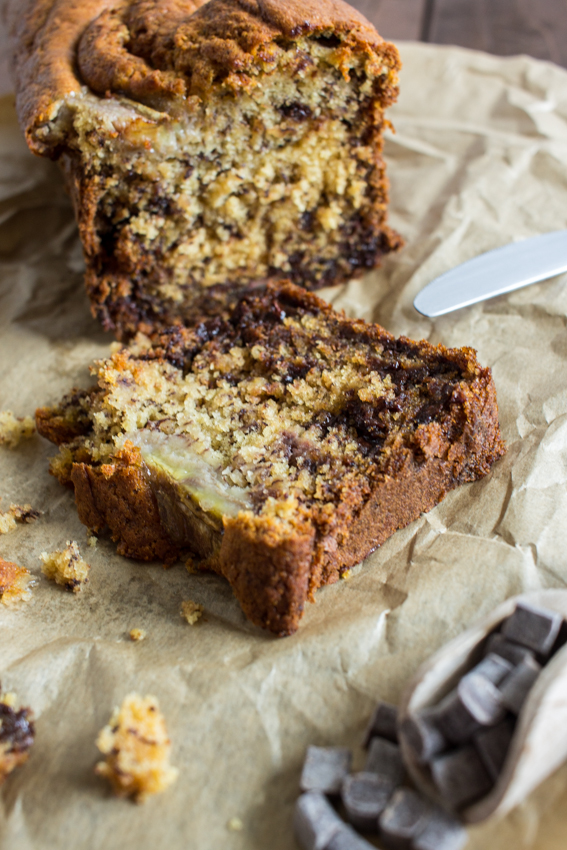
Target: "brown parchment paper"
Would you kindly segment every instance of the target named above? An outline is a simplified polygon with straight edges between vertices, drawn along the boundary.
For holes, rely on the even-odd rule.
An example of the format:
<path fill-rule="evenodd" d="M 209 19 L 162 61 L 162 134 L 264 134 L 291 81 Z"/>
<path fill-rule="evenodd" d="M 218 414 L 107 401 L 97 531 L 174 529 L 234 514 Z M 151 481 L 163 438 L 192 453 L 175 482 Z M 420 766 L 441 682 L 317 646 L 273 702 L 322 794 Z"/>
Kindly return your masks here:
<path fill-rule="evenodd" d="M 396 702 L 407 680 L 426 657 L 506 597 L 530 589 L 566 586 L 567 574 L 567 280 L 561 277 L 429 322 L 412 309 L 413 297 L 428 280 L 467 258 L 510 241 L 567 226 L 567 72 L 528 58 L 499 59 L 459 49 L 402 44 L 402 95 L 391 115 L 398 132 L 386 142 L 392 188 L 392 222 L 407 238 L 407 247 L 378 271 L 327 296 L 350 314 L 381 321 L 389 330 L 450 345 L 473 345 L 494 374 L 508 453 L 488 478 L 450 494 L 439 507 L 398 533 L 345 580 L 318 593 L 296 636 L 278 641 L 246 623 L 226 583 L 213 576 L 190 576 L 181 564 L 168 570 L 121 559 L 106 538 L 90 550 L 71 495 L 46 473 L 53 448 L 37 436 L 13 451 L 0 447 L 0 490 L 3 507 L 28 501 L 45 513 L 39 521 L 0 538 L 0 555 L 27 566 L 38 578 L 31 603 L 11 611 L 0 605 L 0 671 L 4 685 L 35 710 L 38 736 L 29 761 L 0 790 L 0 847 L 21 850 L 64 848 L 292 850 L 291 816 L 304 750 L 309 743 L 353 746 L 359 764 L 361 734 L 377 697 Z M 0 406 L 24 415 L 87 380 L 87 365 L 94 357 L 106 355 L 110 341 L 91 318 L 81 282 L 81 253 L 70 207 L 55 166 L 28 155 L 8 98 L 0 102 Z M 157 695 L 167 719 L 180 778 L 166 793 L 140 806 L 111 798 L 104 783 L 93 775 L 96 736 L 115 705 L 131 690 Z M 469 850 L 511 847 L 563 850 L 567 837 L 567 770 L 565 766 L 504 820 L 470 828 Z M 38 555 L 76 538 L 92 565 L 90 584 L 78 597 L 60 590 L 41 577 Z M 190 628 L 178 614 L 184 597 L 203 603 L 206 616 Z M 147 640 L 135 645 L 126 635 L 132 626 L 147 630 Z M 241 832 L 226 828 L 232 817 L 242 820 Z"/>

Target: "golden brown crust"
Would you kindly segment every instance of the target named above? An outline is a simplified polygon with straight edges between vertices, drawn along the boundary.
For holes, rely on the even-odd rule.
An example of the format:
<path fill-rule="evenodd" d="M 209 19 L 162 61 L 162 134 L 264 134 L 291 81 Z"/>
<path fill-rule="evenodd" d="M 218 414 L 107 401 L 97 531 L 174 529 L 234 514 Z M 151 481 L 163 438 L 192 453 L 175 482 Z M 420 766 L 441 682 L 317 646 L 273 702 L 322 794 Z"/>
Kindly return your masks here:
<path fill-rule="evenodd" d="M 167 536 L 161 525 L 157 503 L 149 483 L 147 473 L 138 453 L 125 451 L 117 458 L 117 462 L 96 467 L 85 464 L 74 464 L 72 468 L 71 481 L 75 489 L 75 495 L 80 520 L 91 530 L 97 532 L 108 527 L 114 540 L 118 543 L 118 552 L 123 555 L 143 560 L 161 560 L 170 561 L 176 557 L 179 550 Z"/>

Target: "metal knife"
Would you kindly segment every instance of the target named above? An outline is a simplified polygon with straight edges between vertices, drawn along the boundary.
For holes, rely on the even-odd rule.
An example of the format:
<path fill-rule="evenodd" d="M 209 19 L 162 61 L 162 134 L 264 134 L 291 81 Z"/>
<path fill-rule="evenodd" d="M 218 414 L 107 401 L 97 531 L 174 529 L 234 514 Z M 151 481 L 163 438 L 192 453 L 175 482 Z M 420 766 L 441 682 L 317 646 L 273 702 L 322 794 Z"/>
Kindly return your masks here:
<path fill-rule="evenodd" d="M 432 318 L 517 289 L 567 271 L 567 230 L 560 230 L 519 241 L 487 252 L 463 263 L 433 280 L 420 291 L 414 301 L 414 306 L 419 313 Z"/>

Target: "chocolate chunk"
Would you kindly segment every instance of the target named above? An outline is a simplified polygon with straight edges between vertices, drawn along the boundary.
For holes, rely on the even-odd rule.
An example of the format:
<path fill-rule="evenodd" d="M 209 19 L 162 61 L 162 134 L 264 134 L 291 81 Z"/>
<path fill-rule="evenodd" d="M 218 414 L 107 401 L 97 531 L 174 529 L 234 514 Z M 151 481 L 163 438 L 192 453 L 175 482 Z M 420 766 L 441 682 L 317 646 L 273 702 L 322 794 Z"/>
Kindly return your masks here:
<path fill-rule="evenodd" d="M 458 744 L 468 741 L 483 726 L 470 713 L 463 703 L 456 689 L 445 697 L 443 701 L 436 707 L 434 716 L 436 724 L 441 731 L 446 740 L 453 744 Z"/>
<path fill-rule="evenodd" d="M 483 676 L 495 685 L 497 685 L 510 673 L 513 668 L 514 664 L 508 660 L 494 652 L 490 652 L 473 668 L 465 675 L 478 674 Z"/>
<path fill-rule="evenodd" d="M 503 702 L 506 707 L 515 714 L 519 714 L 530 690 L 541 671 L 541 665 L 535 660 L 530 658 L 526 658 L 512 670 L 500 686 Z"/>
<path fill-rule="evenodd" d="M 501 628 L 501 633 L 506 637 L 524 646 L 545 657 L 549 655 L 559 633 L 563 619 L 559 613 L 534 606 L 523 602 L 517 604 L 516 608 L 512 615 L 505 620 Z"/>
<path fill-rule="evenodd" d="M 351 761 L 351 753 L 349 749 L 340 747 L 325 747 L 309 746 L 304 763 L 300 781 L 300 787 L 302 791 L 318 791 L 325 794 L 339 794 L 342 784 L 350 769 Z"/>
<path fill-rule="evenodd" d="M 368 751 L 365 764 L 364 771 L 377 774 L 391 781 L 394 786 L 400 785 L 404 779 L 405 773 L 405 766 L 401 754 L 400 746 L 382 738 L 374 737 L 371 741 Z"/>
<path fill-rule="evenodd" d="M 356 833 L 352 828 L 344 824 L 339 832 L 335 833 L 325 850 L 376 850 L 376 848 L 363 838 Z"/>
<path fill-rule="evenodd" d="M 379 702 L 376 707 L 365 733 L 363 747 L 368 748 L 371 738 L 376 736 L 384 738 L 394 743 L 398 741 L 397 728 L 398 710 L 396 706 L 390 704 L 385 702 Z"/>
<path fill-rule="evenodd" d="M 482 730 L 473 737 L 473 742 L 482 762 L 493 782 L 497 780 L 503 767 L 513 735 L 515 723 L 512 718 L 508 717 L 495 726 Z"/>
<path fill-rule="evenodd" d="M 477 752 L 473 745 L 469 745 L 440 756 L 432 760 L 431 765 L 432 778 L 444 802 L 453 810 L 472 803 L 486 795 L 492 789 L 492 781 Z"/>
<path fill-rule="evenodd" d="M 460 821 L 448 814 L 438 807 L 434 807 L 431 812 L 425 829 L 413 841 L 411 850 L 461 850 L 467 841 L 467 833 Z"/>
<path fill-rule="evenodd" d="M 494 633 L 489 638 L 485 646 L 485 655 L 495 654 L 509 661 L 514 665 L 519 663 L 527 656 L 534 657 L 533 653 L 528 649 L 508 639 L 499 633 Z"/>
<path fill-rule="evenodd" d="M 552 648 L 549 654 L 550 658 L 557 652 L 561 649 L 567 644 L 567 622 L 563 619 L 558 635 Z"/>
<path fill-rule="evenodd" d="M 457 688 L 448 695 L 435 709 L 434 717 L 436 725 L 449 742 L 456 744 L 465 743 L 483 726 L 493 725 L 501 720 L 505 716 L 505 711 L 500 690 L 486 677 L 476 672 L 472 672 L 465 675 L 459 682 Z"/>
<path fill-rule="evenodd" d="M 407 848 L 411 847 L 412 840 L 422 833 L 427 824 L 430 812 L 430 804 L 415 792 L 409 789 L 404 788 L 396 791 L 387 807 L 382 814 L 379 821 L 379 829 L 381 837 L 388 846 L 394 848 Z"/>
<path fill-rule="evenodd" d="M 347 818 L 351 824 L 361 831 L 378 832 L 378 819 L 385 808 L 394 790 L 394 784 L 387 778 L 374 773 L 360 772 L 349 776 L 343 782 L 342 793 L 342 800 L 347 814 Z"/>
<path fill-rule="evenodd" d="M 435 716 L 429 709 L 407 717 L 403 721 L 401 726 L 404 737 L 420 762 L 425 762 L 435 755 L 447 749 L 447 740 L 436 725 Z"/>
<path fill-rule="evenodd" d="M 502 703 L 502 696 L 500 690 L 487 677 L 475 672 L 471 672 L 464 676 L 458 684 L 457 692 L 464 707 L 475 720 L 482 725 L 493 725 L 501 720 L 506 713 Z"/>
<path fill-rule="evenodd" d="M 344 825 L 334 809 L 323 794 L 316 792 L 308 792 L 300 796 L 296 802 L 294 813 L 294 833 L 297 840 L 303 850 L 325 850 L 333 837 Z"/>

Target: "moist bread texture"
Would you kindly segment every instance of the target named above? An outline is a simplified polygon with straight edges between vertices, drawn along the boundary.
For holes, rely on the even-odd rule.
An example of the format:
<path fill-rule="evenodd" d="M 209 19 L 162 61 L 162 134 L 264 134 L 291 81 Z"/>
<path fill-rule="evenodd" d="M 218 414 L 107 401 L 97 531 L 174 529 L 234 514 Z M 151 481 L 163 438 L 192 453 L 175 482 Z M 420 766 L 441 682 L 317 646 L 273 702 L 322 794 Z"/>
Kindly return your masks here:
<path fill-rule="evenodd" d="M 270 278 L 285 277 L 310 289 L 342 282 L 377 265 L 383 255 L 400 246 L 402 240 L 386 225 L 387 187 L 382 151 L 385 109 L 397 98 L 399 61 L 396 48 L 383 40 L 365 18 L 341 0 L 157 0 L 7 0 L 12 33 L 18 114 L 31 150 L 60 160 L 75 207 L 86 260 L 86 284 L 96 316 L 121 339 L 178 322 L 193 324 L 208 316 L 225 315 L 243 293 Z"/>
<path fill-rule="evenodd" d="M 296 630 L 306 602 L 319 586 L 333 582 L 396 531 L 430 509 L 453 487 L 483 477 L 505 450 L 499 432 L 495 391 L 490 371 L 480 366 L 472 349 L 451 349 L 394 337 L 379 326 L 346 318 L 315 296 L 292 284 L 270 284 L 264 294 L 243 298 L 228 321 L 212 320 L 194 329 L 178 327 L 163 335 L 159 346 L 124 348 L 92 367 L 98 383 L 86 391 L 74 391 L 57 406 L 36 411 L 37 431 L 61 447 L 50 468 L 62 483 L 73 484 L 80 520 L 96 532 L 108 526 L 121 554 L 139 559 L 173 559 L 188 548 L 202 559 L 200 566 L 227 577 L 244 611 L 251 621 L 281 636 Z"/>

